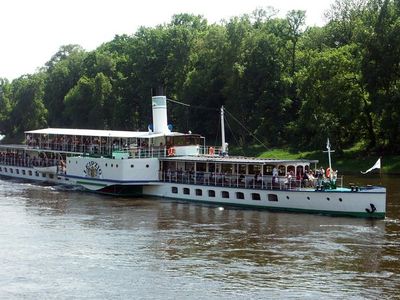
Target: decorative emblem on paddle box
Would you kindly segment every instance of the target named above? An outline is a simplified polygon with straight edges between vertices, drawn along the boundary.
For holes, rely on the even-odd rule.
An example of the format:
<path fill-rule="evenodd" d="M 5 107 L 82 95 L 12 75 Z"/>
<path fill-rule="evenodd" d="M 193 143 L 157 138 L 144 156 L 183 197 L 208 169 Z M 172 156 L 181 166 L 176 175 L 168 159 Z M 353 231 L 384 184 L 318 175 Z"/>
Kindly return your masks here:
<path fill-rule="evenodd" d="M 87 177 L 98 178 L 102 175 L 102 171 L 100 167 L 97 162 L 91 161 L 86 164 L 86 166 L 84 172 L 85 173 Z"/>

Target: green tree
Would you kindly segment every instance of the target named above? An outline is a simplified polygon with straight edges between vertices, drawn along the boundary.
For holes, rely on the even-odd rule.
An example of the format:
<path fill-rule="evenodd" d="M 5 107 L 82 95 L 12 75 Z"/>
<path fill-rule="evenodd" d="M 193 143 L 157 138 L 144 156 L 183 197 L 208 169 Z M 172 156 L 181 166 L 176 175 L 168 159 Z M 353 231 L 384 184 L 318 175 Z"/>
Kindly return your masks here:
<path fill-rule="evenodd" d="M 11 85 L 7 79 L 4 79 L 0 78 L 0 133 L 3 134 L 8 134 L 10 131 L 10 115 L 12 110 L 11 95 Z"/>
<path fill-rule="evenodd" d="M 70 125 L 63 117 L 64 108 L 64 98 L 69 91 L 78 81 L 83 71 L 83 61 L 86 55 L 86 54 L 80 46 L 76 45 L 67 45 L 61 47 L 59 51 L 52 57 L 50 61 L 46 63 L 46 67 L 44 71 L 46 74 L 44 94 L 44 101 L 45 105 L 48 110 L 48 124 L 53 127 L 61 127 Z"/>
<path fill-rule="evenodd" d="M 319 148 L 325 143 L 327 137 L 329 137 L 339 151 L 359 140 L 361 130 L 363 123 L 361 114 L 364 96 L 360 76 L 359 67 L 354 53 L 357 51 L 355 44 L 334 49 L 327 49 L 321 52 L 312 51 L 308 57 L 307 66 L 297 73 L 300 97 L 303 101 L 297 126 L 297 140 L 300 146 L 306 148 L 310 147 Z"/>
<path fill-rule="evenodd" d="M 65 116 L 70 120 L 72 127 L 83 128 L 90 128 L 94 129 L 99 128 L 104 128 L 104 119 L 105 121 L 104 112 L 105 104 L 111 92 L 112 88 L 110 81 L 103 73 L 98 73 L 95 78 L 89 78 L 85 76 L 81 77 L 78 82 L 77 85 L 72 88 L 65 97 Z"/>
<path fill-rule="evenodd" d="M 45 127 L 47 124 L 47 110 L 43 102 L 44 90 L 44 81 L 45 75 L 42 73 L 38 73 L 33 75 L 25 75 L 17 79 L 12 82 L 11 97 L 14 103 L 11 113 L 11 136 L 16 137 L 21 137 L 25 131 Z"/>

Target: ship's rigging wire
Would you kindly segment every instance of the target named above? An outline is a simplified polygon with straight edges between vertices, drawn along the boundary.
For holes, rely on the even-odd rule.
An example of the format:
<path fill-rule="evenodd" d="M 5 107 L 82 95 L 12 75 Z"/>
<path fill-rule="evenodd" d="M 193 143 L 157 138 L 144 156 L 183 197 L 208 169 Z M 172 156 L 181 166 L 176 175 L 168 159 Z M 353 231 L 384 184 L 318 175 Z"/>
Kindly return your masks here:
<path fill-rule="evenodd" d="M 268 148 L 261 140 L 257 138 L 257 136 L 250 131 L 245 125 L 236 118 L 225 108 L 224 107 L 224 111 L 238 124 L 251 136 L 267 150 Z M 171 99 L 167 98 L 167 100 L 173 103 L 185 106 L 190 108 L 206 110 L 213 111 L 219 111 L 219 109 L 212 108 L 201 106 L 197 106 L 188 104 Z M 227 120 L 226 118 L 226 122 L 237 144 L 239 145 L 239 144 L 234 133 Z"/>
<path fill-rule="evenodd" d="M 246 130 L 248 134 L 249 134 L 257 141 L 262 145 L 263 145 L 266 150 L 268 149 L 266 145 L 259 139 L 258 139 L 256 135 L 254 134 L 244 125 L 236 118 L 227 110 L 224 107 L 225 112 L 227 112 L 231 118 L 237 122 L 241 127 L 242 125 L 242 128 Z"/>
<path fill-rule="evenodd" d="M 227 126 L 231 132 L 234 139 L 235 139 L 236 145 L 239 145 L 239 143 L 238 139 L 237 139 L 235 134 L 233 134 L 233 131 L 228 121 L 228 118 L 225 118 L 225 123 L 226 121 Z M 241 149 L 240 147 L 240 150 L 243 156 L 245 156 L 245 154 L 242 147 Z M 224 110 L 226 111 L 225 108 Z"/>
<path fill-rule="evenodd" d="M 173 103 L 174 103 L 188 107 L 196 109 L 200 109 L 214 111 L 218 111 L 218 109 L 201 106 L 199 106 L 188 104 L 174 100 L 167 98 L 167 100 Z"/>

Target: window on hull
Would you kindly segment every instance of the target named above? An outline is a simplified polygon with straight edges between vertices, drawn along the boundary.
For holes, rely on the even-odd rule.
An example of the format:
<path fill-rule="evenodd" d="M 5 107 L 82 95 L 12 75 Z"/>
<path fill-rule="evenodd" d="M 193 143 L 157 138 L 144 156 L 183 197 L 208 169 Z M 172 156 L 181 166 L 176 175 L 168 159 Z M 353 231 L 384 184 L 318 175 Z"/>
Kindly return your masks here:
<path fill-rule="evenodd" d="M 268 194 L 268 201 L 272 201 L 277 202 L 278 200 L 278 196 L 275 194 Z"/>
<path fill-rule="evenodd" d="M 241 200 L 245 198 L 244 195 L 244 193 L 242 192 L 236 192 L 236 198 Z"/>

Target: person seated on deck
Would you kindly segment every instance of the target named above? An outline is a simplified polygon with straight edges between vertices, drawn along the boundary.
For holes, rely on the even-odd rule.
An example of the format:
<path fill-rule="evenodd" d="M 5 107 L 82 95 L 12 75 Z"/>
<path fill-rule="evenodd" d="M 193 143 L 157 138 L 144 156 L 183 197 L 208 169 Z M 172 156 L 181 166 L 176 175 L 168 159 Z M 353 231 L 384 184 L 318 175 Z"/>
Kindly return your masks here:
<path fill-rule="evenodd" d="M 322 186 L 323 184 L 325 171 L 322 166 L 321 166 L 319 170 L 318 169 L 316 170 L 317 184 L 318 186 Z"/>
<path fill-rule="evenodd" d="M 280 188 L 279 187 L 279 179 L 277 175 L 275 176 L 273 176 L 272 179 L 272 189 Z"/>
<path fill-rule="evenodd" d="M 315 180 L 314 173 L 311 169 L 308 174 L 309 186 L 310 187 L 314 187 L 315 185 Z"/>
<path fill-rule="evenodd" d="M 288 172 L 286 176 L 286 178 L 284 182 L 286 188 L 290 188 L 292 184 L 292 178 L 293 180 L 291 172 Z"/>
<path fill-rule="evenodd" d="M 194 173 L 195 173 L 193 168 L 191 168 L 189 172 L 189 179 L 190 181 L 194 181 Z"/>
<path fill-rule="evenodd" d="M 209 182 L 212 183 L 214 182 L 214 177 L 213 172 L 210 172 L 209 175 Z"/>
<path fill-rule="evenodd" d="M 177 172 L 178 182 L 181 182 L 183 179 L 183 171 L 181 167 Z"/>
<path fill-rule="evenodd" d="M 245 184 L 245 177 L 243 173 L 240 173 L 239 178 L 239 185 L 244 186 Z"/>
<path fill-rule="evenodd" d="M 302 178 L 302 187 L 305 187 L 309 186 L 309 175 L 307 170 L 303 175 Z"/>
<path fill-rule="evenodd" d="M 196 177 L 196 181 L 199 182 L 199 183 L 204 181 L 204 173 L 202 171 L 198 171 L 200 172 L 197 172 Z"/>
<path fill-rule="evenodd" d="M 259 180 L 259 174 L 257 171 L 254 176 L 254 179 L 253 184 L 256 185 L 258 184 Z"/>
<path fill-rule="evenodd" d="M 332 172 L 331 183 L 334 184 L 332 185 L 336 187 L 337 176 L 338 170 L 333 170 Z"/>

